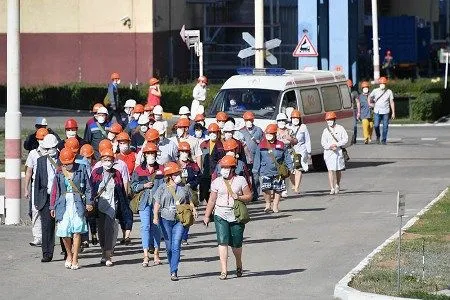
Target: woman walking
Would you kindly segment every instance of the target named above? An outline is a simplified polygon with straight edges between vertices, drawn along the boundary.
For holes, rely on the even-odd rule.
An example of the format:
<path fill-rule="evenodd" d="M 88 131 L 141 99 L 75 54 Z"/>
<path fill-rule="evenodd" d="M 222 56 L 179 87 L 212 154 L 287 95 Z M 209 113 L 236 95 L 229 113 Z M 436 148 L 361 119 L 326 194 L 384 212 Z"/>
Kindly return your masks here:
<path fill-rule="evenodd" d="M 365 81 L 361 82 L 362 94 L 359 95 L 361 113 L 360 117 L 362 120 L 363 135 L 364 143 L 367 144 L 371 142 L 372 138 L 374 124 L 373 117 L 373 103 L 369 103 L 369 82 Z"/>
<path fill-rule="evenodd" d="M 324 150 L 324 158 L 328 171 L 328 176 L 330 187 L 330 194 L 338 194 L 340 190 L 341 175 L 341 171 L 345 169 L 345 161 L 343 153 L 343 147 L 348 143 L 348 134 L 343 126 L 336 124 L 336 116 L 335 112 L 326 112 L 325 119 L 327 123 L 327 127 L 323 131 L 321 139 L 321 143 Z"/>
<path fill-rule="evenodd" d="M 301 113 L 297 110 L 293 110 L 291 114 L 291 129 L 297 141 L 293 148 L 293 161 L 295 173 L 291 175 L 291 181 L 294 182 L 293 191 L 298 194 L 302 177 L 302 171 L 307 172 L 309 168 L 308 163 L 308 158 L 311 152 L 311 144 L 310 137 L 308 129 L 306 125 L 302 123 L 301 118 Z"/>
<path fill-rule="evenodd" d="M 210 197 L 206 209 L 203 221 L 207 227 L 210 221 L 210 217 L 214 209 L 214 223 L 215 223 L 221 269 L 221 273 L 219 279 L 224 280 L 227 278 L 228 270 L 227 266 L 228 254 L 228 246 L 230 246 L 235 257 L 236 263 L 236 273 L 237 277 L 241 277 L 243 272 L 242 255 L 242 250 L 243 236 L 245 225 L 237 221 L 234 212 L 234 201 L 240 201 L 245 203 L 251 201 L 253 196 L 250 188 L 245 178 L 235 174 L 235 169 L 238 162 L 233 156 L 225 155 L 220 162 L 222 176 L 217 178 L 212 183 Z"/>
<path fill-rule="evenodd" d="M 178 268 L 180 260 L 181 248 L 181 241 L 185 228 L 177 216 L 177 206 L 184 204 L 189 204 L 193 209 L 192 197 L 192 193 L 189 187 L 182 182 L 181 169 L 176 162 L 168 162 L 164 168 L 165 183 L 160 185 L 153 197 L 155 201 L 153 219 L 153 224 L 158 225 L 161 221 L 161 227 L 166 247 L 167 257 L 169 262 L 171 281 L 178 281 Z"/>
<path fill-rule="evenodd" d="M 74 162 L 75 158 L 75 153 L 70 149 L 62 148 L 59 158 L 62 166 L 58 168 L 54 180 L 50 202 L 51 215 L 56 219 L 57 225 L 56 235 L 62 238 L 66 250 L 67 256 L 65 263 L 65 267 L 69 269 L 75 270 L 79 269 L 78 256 L 81 243 L 81 234 L 88 232 L 88 227 L 85 216 L 85 210 L 92 211 L 93 207 L 91 204 L 91 186 L 89 180 L 89 175 L 86 166 Z"/>
<path fill-rule="evenodd" d="M 149 267 L 149 249 L 153 249 L 154 261 L 154 265 L 159 265 L 160 263 L 159 251 L 161 238 L 160 228 L 152 222 L 153 218 L 153 213 L 154 201 L 153 197 L 156 191 L 163 182 L 163 167 L 156 162 L 156 155 L 158 148 L 154 143 L 147 143 L 143 149 L 144 161 L 141 165 L 137 167 L 133 173 L 131 185 L 132 190 L 139 198 L 138 210 L 141 221 L 140 231 L 144 257 L 142 264 L 143 267 Z"/>
<path fill-rule="evenodd" d="M 152 77 L 149 81 L 149 89 L 148 93 L 147 104 L 153 106 L 159 105 L 161 104 L 161 100 L 160 99 L 162 95 L 160 87 L 159 80 L 156 78 Z"/>

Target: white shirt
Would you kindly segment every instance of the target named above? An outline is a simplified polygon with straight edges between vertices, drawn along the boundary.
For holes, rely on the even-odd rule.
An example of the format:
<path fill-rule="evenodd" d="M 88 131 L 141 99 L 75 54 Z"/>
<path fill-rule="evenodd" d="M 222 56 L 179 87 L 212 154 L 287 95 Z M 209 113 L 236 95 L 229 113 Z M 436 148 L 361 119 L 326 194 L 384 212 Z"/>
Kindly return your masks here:
<path fill-rule="evenodd" d="M 348 135 L 344 127 L 340 125 L 336 124 L 333 128 L 329 128 L 333 134 L 333 136 L 327 128 L 324 129 L 322 134 L 321 141 L 322 146 L 324 149 L 324 158 L 328 171 L 333 170 L 333 171 L 345 169 L 345 162 L 343 157 L 342 148 L 347 144 L 348 140 Z M 330 146 L 334 144 L 338 146 L 336 150 L 332 150 Z M 335 136 L 336 140 L 332 137 Z"/>
<path fill-rule="evenodd" d="M 48 178 L 47 189 L 47 193 L 50 195 L 52 191 L 53 183 L 56 172 L 56 170 L 52 163 L 51 163 L 49 159 L 47 159 L 47 174 Z M 54 158 L 49 158 L 52 159 L 56 164 L 56 160 L 53 159 Z"/>
<path fill-rule="evenodd" d="M 30 168 L 33 170 L 32 179 L 34 182 L 35 178 L 37 163 L 37 159 L 43 155 L 37 150 L 40 148 L 38 148 L 30 151 L 26 160 L 26 164 L 25 162 L 26 167 Z"/>
<path fill-rule="evenodd" d="M 293 132 L 295 134 L 295 138 L 298 140 L 297 144 L 293 147 L 296 153 L 307 157 L 307 155 L 311 153 L 311 146 L 310 135 L 306 125 L 304 124 L 299 125 L 301 126 L 293 126 L 295 125 L 290 126 L 290 128 Z"/>
<path fill-rule="evenodd" d="M 393 92 L 389 89 L 383 90 L 379 88 L 375 88 L 370 94 L 369 97 L 369 101 L 376 101 L 374 107 L 374 113 L 381 114 L 388 114 L 390 111 L 390 101 L 394 99 Z"/>
<path fill-rule="evenodd" d="M 205 101 L 206 97 L 206 87 L 204 87 L 199 83 L 194 87 L 193 92 L 193 99 L 196 100 L 201 101 Z"/>

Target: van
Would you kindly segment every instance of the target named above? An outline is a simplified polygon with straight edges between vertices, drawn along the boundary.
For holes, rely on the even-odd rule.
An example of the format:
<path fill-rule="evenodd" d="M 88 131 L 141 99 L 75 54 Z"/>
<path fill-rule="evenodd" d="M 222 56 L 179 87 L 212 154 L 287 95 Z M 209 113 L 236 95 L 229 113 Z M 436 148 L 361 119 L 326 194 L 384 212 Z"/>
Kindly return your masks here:
<path fill-rule="evenodd" d="M 276 115 L 280 112 L 288 113 L 288 119 L 293 109 L 298 109 L 302 115 L 302 122 L 307 124 L 311 138 L 312 154 L 312 161 L 314 169 L 324 169 L 323 150 L 321 143 L 321 136 L 326 124 L 324 118 L 326 112 L 332 111 L 336 112 L 338 124 L 342 125 L 347 130 L 349 141 L 346 147 L 350 146 L 353 135 L 353 106 L 349 89 L 346 83 L 346 77 L 342 72 L 332 71 L 313 70 L 309 71 L 303 70 L 265 69 L 257 69 L 245 68 L 238 70 L 238 75 L 233 76 L 226 81 L 214 99 L 207 113 L 207 124 L 214 122 L 216 113 L 220 111 L 226 112 L 230 117 L 234 118 L 237 124 L 243 124 L 242 114 L 246 111 L 252 111 L 255 116 L 255 124 L 264 130 L 268 124 L 275 122 Z"/>

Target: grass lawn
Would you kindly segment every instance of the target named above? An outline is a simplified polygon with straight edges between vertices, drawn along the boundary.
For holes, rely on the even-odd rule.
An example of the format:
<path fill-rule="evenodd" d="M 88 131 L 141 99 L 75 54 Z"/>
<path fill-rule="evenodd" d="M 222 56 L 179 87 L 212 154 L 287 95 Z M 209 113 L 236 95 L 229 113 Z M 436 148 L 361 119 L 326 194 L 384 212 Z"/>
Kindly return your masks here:
<path fill-rule="evenodd" d="M 433 294 L 437 291 L 449 288 L 450 282 L 450 191 L 411 227 L 406 231 L 402 237 L 401 266 L 402 264 L 401 279 L 402 287 L 400 295 L 397 294 L 397 252 L 398 240 L 388 245 L 372 259 L 368 266 L 350 281 L 350 286 L 361 291 L 394 296 L 399 296 L 424 299 L 450 299 L 450 297 Z M 425 277 L 422 279 L 422 249 L 425 244 Z"/>

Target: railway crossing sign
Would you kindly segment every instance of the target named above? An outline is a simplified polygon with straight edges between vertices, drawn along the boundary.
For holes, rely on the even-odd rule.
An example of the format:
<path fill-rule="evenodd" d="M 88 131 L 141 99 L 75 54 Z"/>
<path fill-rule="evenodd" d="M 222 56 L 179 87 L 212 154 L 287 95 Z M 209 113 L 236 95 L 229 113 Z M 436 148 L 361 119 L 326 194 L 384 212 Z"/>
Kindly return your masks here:
<path fill-rule="evenodd" d="M 251 47 L 246 48 L 238 52 L 238 57 L 242 59 L 245 58 L 255 55 L 256 51 L 255 46 L 255 40 L 253 36 L 249 33 L 247 32 L 243 32 L 242 37 Z M 277 64 L 277 59 L 271 52 L 267 51 L 270 50 L 280 46 L 282 40 L 278 39 L 273 39 L 268 41 L 264 43 L 265 53 L 265 58 L 270 64 L 275 65 Z"/>
<path fill-rule="evenodd" d="M 295 57 L 317 57 L 318 53 L 316 49 L 307 35 L 305 34 L 300 41 L 294 51 L 292 55 Z"/>

